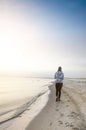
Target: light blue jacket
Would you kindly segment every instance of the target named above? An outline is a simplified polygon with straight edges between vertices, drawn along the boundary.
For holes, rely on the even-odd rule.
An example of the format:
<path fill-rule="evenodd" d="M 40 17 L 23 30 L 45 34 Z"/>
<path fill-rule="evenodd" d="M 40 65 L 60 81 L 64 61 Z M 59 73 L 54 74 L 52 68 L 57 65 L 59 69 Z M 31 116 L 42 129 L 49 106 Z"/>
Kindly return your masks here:
<path fill-rule="evenodd" d="M 55 74 L 54 78 L 57 80 L 54 82 L 59 83 L 63 83 L 64 77 L 64 73 L 61 71 L 57 71 Z"/>

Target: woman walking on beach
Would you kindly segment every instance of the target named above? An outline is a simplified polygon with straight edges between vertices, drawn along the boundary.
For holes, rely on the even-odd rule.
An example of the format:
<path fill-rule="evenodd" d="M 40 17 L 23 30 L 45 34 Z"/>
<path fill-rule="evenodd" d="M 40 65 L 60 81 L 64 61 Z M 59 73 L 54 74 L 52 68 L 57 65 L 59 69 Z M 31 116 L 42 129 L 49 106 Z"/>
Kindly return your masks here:
<path fill-rule="evenodd" d="M 56 81 L 55 81 L 56 95 L 56 101 L 60 101 L 61 95 L 61 90 L 63 85 L 64 73 L 62 72 L 62 68 L 60 67 L 58 67 L 58 71 L 55 73 L 55 77 Z"/>

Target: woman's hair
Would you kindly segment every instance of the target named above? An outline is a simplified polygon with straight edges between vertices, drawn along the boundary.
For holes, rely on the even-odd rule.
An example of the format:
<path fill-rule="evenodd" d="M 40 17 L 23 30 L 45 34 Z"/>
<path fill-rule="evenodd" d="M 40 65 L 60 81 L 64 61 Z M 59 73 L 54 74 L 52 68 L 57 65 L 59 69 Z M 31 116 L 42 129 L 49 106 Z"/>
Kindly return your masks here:
<path fill-rule="evenodd" d="M 61 71 L 62 69 L 62 67 L 60 65 L 58 68 L 58 71 Z"/>

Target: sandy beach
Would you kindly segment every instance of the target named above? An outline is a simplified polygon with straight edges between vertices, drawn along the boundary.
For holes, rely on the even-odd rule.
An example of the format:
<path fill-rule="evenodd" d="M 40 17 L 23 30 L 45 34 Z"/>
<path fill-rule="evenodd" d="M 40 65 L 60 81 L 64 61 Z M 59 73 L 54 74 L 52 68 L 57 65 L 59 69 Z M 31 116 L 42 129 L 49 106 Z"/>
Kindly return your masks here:
<path fill-rule="evenodd" d="M 0 0 L 0 130 L 86 130 L 86 0 Z M 59 96 L 56 100 L 56 98 L 57 94 Z M 61 93 L 61 99 L 60 96 L 60 91 Z"/>
<path fill-rule="evenodd" d="M 70 85 L 71 86 L 70 82 L 69 81 L 69 85 L 68 82 L 66 83 L 68 84 L 64 83 L 62 90 L 62 94 L 61 101 L 56 102 L 55 99 L 55 84 L 49 86 L 50 91 L 47 92 L 41 96 L 27 109 L 22 114 L 17 116 L 17 117 L 2 124 L 0 124 L 0 130 L 86 130 L 86 93 L 82 94 L 81 91 L 77 91 L 77 86 L 76 88 L 72 87 L 67 87 Z M 49 95 L 49 101 L 47 97 L 47 96 Z M 42 105 L 40 107 L 40 100 Z M 47 104 L 45 102 L 47 98 Z M 29 114 L 32 113 L 33 113 L 33 115 Z M 44 104 L 45 104 L 47 105 L 45 106 Z M 31 118 L 34 117 L 36 118 Z"/>
<path fill-rule="evenodd" d="M 26 129 L 27 130 L 86 130 L 86 113 L 85 115 L 86 111 L 85 109 L 86 107 L 86 98 L 81 96 L 80 94 L 75 91 L 71 88 L 69 89 L 64 86 L 63 87 L 62 96 L 61 101 L 55 102 L 55 92 L 54 85 L 52 86 L 50 86 L 51 93 L 49 99 L 49 100 L 46 106 L 36 118 L 30 123 Z"/>

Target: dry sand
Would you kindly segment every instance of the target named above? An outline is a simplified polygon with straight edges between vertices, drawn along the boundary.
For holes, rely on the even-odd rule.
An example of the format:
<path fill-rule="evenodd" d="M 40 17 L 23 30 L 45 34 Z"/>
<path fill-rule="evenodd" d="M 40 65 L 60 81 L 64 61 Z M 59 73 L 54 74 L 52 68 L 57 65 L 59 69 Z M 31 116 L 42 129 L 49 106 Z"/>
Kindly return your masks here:
<path fill-rule="evenodd" d="M 55 102 L 55 90 L 54 85 L 52 86 L 50 86 L 51 93 L 49 99 L 49 100 L 46 106 L 27 127 L 26 130 L 86 130 L 86 114 L 85 116 L 86 110 L 85 111 L 86 107 L 86 98 L 81 96 L 81 95 L 77 93 L 74 89 L 70 88 L 71 89 L 64 87 L 66 86 L 63 86 L 62 91 L 62 96 L 61 101 Z"/>
<path fill-rule="evenodd" d="M 70 88 L 64 85 L 62 89 L 62 94 L 61 101 L 56 102 L 55 99 L 55 86 L 54 84 L 49 87 L 49 88 L 51 92 L 49 96 L 49 99 L 47 104 L 44 108 L 44 106 L 40 106 L 43 108 L 41 111 L 39 104 L 40 105 L 40 101 L 42 101 L 41 103 L 44 104 L 45 104 L 44 101 L 46 100 L 43 100 L 37 99 L 37 101 L 33 103 L 31 110 L 30 107 L 22 114 L 19 116 L 3 124 L 0 124 L 0 130 L 86 130 L 86 95 L 83 96 L 83 95 L 78 92 L 75 88 Z M 31 114 L 29 113 L 34 113 L 35 118 L 33 119 Z M 42 95 L 42 96 L 38 98 L 46 98 L 46 97 Z M 48 96 L 48 94 L 45 95 Z M 35 114 L 34 112 L 35 109 Z"/>

